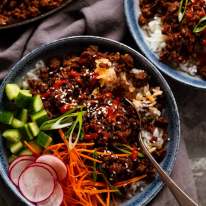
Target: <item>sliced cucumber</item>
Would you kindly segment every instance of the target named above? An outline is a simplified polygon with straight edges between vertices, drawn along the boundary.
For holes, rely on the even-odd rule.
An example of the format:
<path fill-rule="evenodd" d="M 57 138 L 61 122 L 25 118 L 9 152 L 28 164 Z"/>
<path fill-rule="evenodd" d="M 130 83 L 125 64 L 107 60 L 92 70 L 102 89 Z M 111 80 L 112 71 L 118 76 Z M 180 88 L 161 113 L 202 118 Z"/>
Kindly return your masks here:
<path fill-rule="evenodd" d="M 22 133 L 24 134 L 26 139 L 29 140 L 33 140 L 34 137 L 32 133 L 29 128 L 28 124 L 25 124 L 22 129 Z"/>
<path fill-rule="evenodd" d="M 51 143 L 53 139 L 48 135 L 45 133 L 41 131 L 37 137 L 37 141 L 36 139 L 37 144 L 45 148 L 47 148 Z"/>
<path fill-rule="evenodd" d="M 32 94 L 27 91 L 29 90 L 20 90 L 18 96 L 16 98 L 16 105 L 21 108 L 28 108 L 32 101 Z"/>
<path fill-rule="evenodd" d="M 21 134 L 20 134 L 19 130 L 15 129 L 7 129 L 9 130 L 5 130 L 2 135 L 2 136 L 8 140 L 10 142 L 14 143 L 18 142 L 21 138 Z"/>
<path fill-rule="evenodd" d="M 40 130 L 36 122 L 30 122 L 29 124 L 28 122 L 28 127 L 34 137 L 38 135 L 40 131 Z"/>
<path fill-rule="evenodd" d="M 41 111 L 43 108 L 43 103 L 41 99 L 40 95 L 37 95 L 33 97 L 32 107 L 32 111 L 36 113 L 37 112 Z"/>
<path fill-rule="evenodd" d="M 22 89 L 20 90 L 24 93 L 31 94 L 31 91 L 26 89 Z"/>
<path fill-rule="evenodd" d="M 26 109 L 22 109 L 21 113 L 20 114 L 20 120 L 25 123 L 27 122 L 28 118 L 28 110 Z"/>
<path fill-rule="evenodd" d="M 12 112 L 4 111 L 0 111 L 0 121 L 1 123 L 10 125 L 12 123 L 14 116 Z"/>
<path fill-rule="evenodd" d="M 20 89 L 18 85 L 16 84 L 8 84 L 5 86 L 5 90 L 6 96 L 7 96 L 9 100 L 15 100 L 19 93 Z"/>
<path fill-rule="evenodd" d="M 38 112 L 31 115 L 31 117 L 32 121 L 37 122 L 38 126 L 39 126 L 44 122 L 48 120 L 48 116 L 46 110 L 42 110 Z"/>
<path fill-rule="evenodd" d="M 15 118 L 13 118 L 13 120 L 11 124 L 13 128 L 20 128 L 24 126 L 24 122 L 21 121 Z"/>
<path fill-rule="evenodd" d="M 11 153 L 16 154 L 24 147 L 21 141 L 20 141 L 16 143 L 15 143 L 10 146 L 10 149 Z"/>

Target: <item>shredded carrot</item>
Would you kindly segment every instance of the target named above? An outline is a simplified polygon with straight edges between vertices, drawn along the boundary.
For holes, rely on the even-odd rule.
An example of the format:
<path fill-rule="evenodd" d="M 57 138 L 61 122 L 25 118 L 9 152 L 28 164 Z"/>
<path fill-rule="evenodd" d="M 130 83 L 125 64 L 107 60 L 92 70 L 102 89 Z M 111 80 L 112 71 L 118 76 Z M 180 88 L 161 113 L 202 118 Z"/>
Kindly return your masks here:
<path fill-rule="evenodd" d="M 112 156 L 121 157 L 128 157 L 130 155 L 128 154 L 112 154 Z"/>
<path fill-rule="evenodd" d="M 114 193 L 118 191 L 118 189 L 113 189 L 106 180 L 100 182 L 96 181 L 91 177 L 94 172 L 94 167 L 87 165 L 89 160 L 93 162 L 101 164 L 103 162 L 93 157 L 93 153 L 95 152 L 99 155 L 114 155 L 118 157 L 124 157 L 129 155 L 127 154 L 112 154 L 96 151 L 96 149 L 89 148 L 95 144 L 93 143 L 78 143 L 73 149 L 69 150 L 67 149 L 68 142 L 62 129 L 59 129 L 58 131 L 63 143 L 59 143 L 48 147 L 43 153 L 51 153 L 63 160 L 67 167 L 67 177 L 64 182 L 61 183 L 64 193 L 63 206 L 110 206 L 112 200 L 112 204 L 115 204 Z M 118 182 L 113 186 L 120 187 L 125 186 L 143 179 L 146 175 L 141 176 L 133 178 L 125 181 Z M 97 176 L 102 174 L 100 171 L 96 171 Z"/>
<path fill-rule="evenodd" d="M 110 192 L 107 193 L 106 206 L 110 206 Z"/>
<path fill-rule="evenodd" d="M 93 143 L 77 143 L 77 145 L 82 146 L 93 146 L 95 144 Z"/>
<path fill-rule="evenodd" d="M 127 180 L 115 183 L 114 186 L 119 187 L 128 186 L 126 185 L 131 184 L 137 182 L 146 177 L 146 175 L 141 175 L 143 176 L 140 176 Z"/>
<path fill-rule="evenodd" d="M 106 193 L 109 192 L 116 192 L 119 190 L 111 190 L 107 189 L 101 190 L 88 190 L 84 189 L 82 190 L 77 190 L 78 192 L 82 192 L 92 194 Z"/>
<path fill-rule="evenodd" d="M 102 161 L 98 160 L 86 155 L 80 153 L 79 155 L 82 157 L 86 158 L 87 159 L 98 163 L 102 163 Z"/>
<path fill-rule="evenodd" d="M 98 199 L 102 206 L 106 206 L 106 205 L 103 201 L 101 197 L 100 198 L 99 194 L 96 194 L 97 199 Z"/>
<path fill-rule="evenodd" d="M 39 156 L 40 155 L 42 151 L 40 147 L 36 144 L 32 142 L 27 142 L 25 139 L 24 144 L 31 152 L 32 152 L 34 156 Z"/>
<path fill-rule="evenodd" d="M 68 144 L 68 142 L 65 137 L 65 135 L 62 129 L 59 129 L 58 131 L 61 138 L 66 145 Z"/>

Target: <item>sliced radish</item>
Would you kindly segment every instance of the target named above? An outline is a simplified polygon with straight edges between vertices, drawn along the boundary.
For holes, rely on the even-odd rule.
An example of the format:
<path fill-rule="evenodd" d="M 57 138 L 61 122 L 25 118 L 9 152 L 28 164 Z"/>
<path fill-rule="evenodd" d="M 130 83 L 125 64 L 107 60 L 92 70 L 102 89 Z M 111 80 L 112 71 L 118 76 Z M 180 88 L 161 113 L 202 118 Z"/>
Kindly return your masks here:
<path fill-rule="evenodd" d="M 59 180 L 61 181 L 66 178 L 67 174 L 67 169 L 64 163 L 58 158 L 53 155 L 49 155 L 50 154 L 46 155 L 43 155 L 38 158 L 37 158 L 36 162 L 38 162 L 45 163 L 49 165 L 53 168 L 54 168 L 57 174 Z"/>
<path fill-rule="evenodd" d="M 10 178 L 15 185 L 18 186 L 18 181 L 20 176 L 25 169 L 27 167 L 33 163 L 33 160 L 26 159 L 22 159 L 20 160 L 13 165 L 9 171 L 9 174 Z"/>
<path fill-rule="evenodd" d="M 35 203 L 40 202 L 45 200 L 51 196 L 54 190 L 55 184 L 56 183 L 54 178 L 48 169 L 42 166 L 36 165 L 35 166 L 31 166 L 25 169 L 22 173 L 19 179 L 19 188 L 22 194 L 30 201 Z"/>
<path fill-rule="evenodd" d="M 45 163 L 37 162 L 34 163 L 30 166 L 37 166 L 35 165 L 40 166 L 42 166 L 49 170 L 51 174 L 52 174 L 55 179 L 57 179 L 57 174 L 53 167 L 52 167 L 49 165 Z"/>
<path fill-rule="evenodd" d="M 35 161 L 36 158 L 32 156 L 28 155 L 23 155 L 17 158 L 13 161 L 11 163 L 9 166 L 9 170 L 11 170 L 12 167 L 18 162 L 22 160 L 26 160 L 24 159 L 29 160 Z"/>
<path fill-rule="evenodd" d="M 48 199 L 38 203 L 37 202 L 37 206 L 60 206 L 63 200 L 63 195 L 64 195 L 61 185 L 57 182 L 53 193 L 52 194 Z"/>

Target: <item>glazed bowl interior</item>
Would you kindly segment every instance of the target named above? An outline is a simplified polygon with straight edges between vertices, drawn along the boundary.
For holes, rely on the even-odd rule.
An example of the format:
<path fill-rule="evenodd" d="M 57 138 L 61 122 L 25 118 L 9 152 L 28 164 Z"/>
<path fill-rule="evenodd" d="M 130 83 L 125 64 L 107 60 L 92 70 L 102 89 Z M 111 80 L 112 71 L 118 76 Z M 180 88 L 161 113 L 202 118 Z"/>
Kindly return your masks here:
<path fill-rule="evenodd" d="M 186 73 L 176 69 L 160 61 L 158 56 L 153 52 L 151 50 L 147 44 L 145 39 L 145 35 L 141 27 L 138 22 L 138 19 L 141 13 L 141 11 L 139 7 L 139 0 L 124 0 L 125 12 L 126 17 L 128 26 L 135 41 L 138 47 L 145 56 L 162 72 L 170 77 L 175 80 L 188 86 L 194 87 L 200 89 L 206 89 L 206 81 L 197 76 L 192 76 Z"/>
<path fill-rule="evenodd" d="M 167 83 L 158 70 L 145 58 L 140 54 L 134 50 L 125 45 L 115 41 L 99 37 L 89 36 L 77 36 L 59 40 L 55 42 L 45 45 L 33 51 L 24 57 L 17 63 L 12 68 L 7 76 L 4 80 L 0 88 L 0 106 L 2 110 L 5 104 L 5 99 L 3 93 L 4 88 L 6 83 L 11 82 L 18 82 L 24 74 L 33 69 L 36 63 L 40 60 L 46 60 L 53 56 L 63 56 L 69 52 L 79 53 L 86 47 L 90 45 L 95 45 L 99 46 L 100 50 L 105 51 L 118 51 L 122 53 L 127 53 L 133 56 L 136 68 L 145 69 L 162 89 L 166 98 L 166 111 L 168 118 L 169 122 L 168 131 L 170 140 L 167 145 L 167 152 L 165 157 L 161 164 L 164 169 L 170 174 L 174 165 L 180 139 L 180 128 L 179 117 L 177 108 L 174 97 Z M 144 190 L 126 202 L 121 204 L 125 206 L 140 205 L 144 205 L 151 201 L 160 190 L 162 188 L 163 184 L 157 176 L 153 182 L 146 186 Z M 19 199 L 22 202 L 28 205 L 30 204 L 18 191 L 8 178 L 7 174 L 8 162 L 7 164 L 6 149 L 3 141 L 1 137 L 0 142 L 0 172 L 1 176 L 6 184 L 10 189 Z"/>

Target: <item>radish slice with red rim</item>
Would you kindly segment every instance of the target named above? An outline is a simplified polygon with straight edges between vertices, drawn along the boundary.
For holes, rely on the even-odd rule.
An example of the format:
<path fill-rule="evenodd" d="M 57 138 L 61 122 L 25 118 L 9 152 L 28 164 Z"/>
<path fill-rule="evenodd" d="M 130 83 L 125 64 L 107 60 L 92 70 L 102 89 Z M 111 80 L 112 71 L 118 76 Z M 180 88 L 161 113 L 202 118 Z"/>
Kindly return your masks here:
<path fill-rule="evenodd" d="M 30 160 L 35 161 L 36 158 L 32 156 L 28 155 L 23 155 L 17 158 L 13 161 L 11 163 L 9 166 L 9 169 L 10 171 L 12 167 L 17 163 L 22 160 Z"/>
<path fill-rule="evenodd" d="M 52 174 L 55 179 L 57 179 L 57 174 L 54 168 L 49 165 L 45 163 L 37 162 L 34 163 L 30 166 L 42 166 L 49 170 L 51 174 Z"/>
<path fill-rule="evenodd" d="M 50 171 L 46 168 L 42 166 L 36 165 L 35 166 L 31 166 L 26 168 L 22 173 L 19 179 L 19 184 L 18 184 L 20 192 L 30 201 L 35 203 L 40 202 L 45 200 L 51 196 L 54 190 L 56 181 Z"/>
<path fill-rule="evenodd" d="M 37 162 L 45 163 L 49 165 L 53 168 L 54 168 L 57 174 L 59 181 L 61 181 L 66 178 L 67 174 L 67 169 L 65 165 L 62 160 L 61 160 L 55 156 L 53 155 L 49 155 L 49 154 L 47 155 L 43 155 L 36 159 L 36 163 Z"/>
<path fill-rule="evenodd" d="M 20 176 L 25 169 L 26 168 L 33 163 L 33 160 L 26 159 L 22 159 L 20 160 L 13 165 L 10 169 L 9 174 L 9 176 L 12 182 L 17 186 L 18 186 L 18 181 Z"/>
<path fill-rule="evenodd" d="M 41 202 L 37 203 L 37 206 L 60 206 L 63 200 L 64 193 L 63 192 L 61 185 L 57 182 L 53 193 L 52 194 L 48 199 Z"/>

